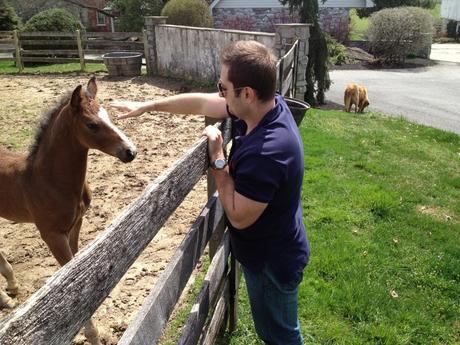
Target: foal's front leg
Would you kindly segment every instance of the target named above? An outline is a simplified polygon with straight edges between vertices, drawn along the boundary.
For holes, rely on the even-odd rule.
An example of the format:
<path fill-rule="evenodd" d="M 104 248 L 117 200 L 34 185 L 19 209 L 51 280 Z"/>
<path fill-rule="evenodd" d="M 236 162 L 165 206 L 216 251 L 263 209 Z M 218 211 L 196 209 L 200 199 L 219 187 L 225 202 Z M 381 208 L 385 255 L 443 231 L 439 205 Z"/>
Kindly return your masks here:
<path fill-rule="evenodd" d="M 19 285 L 17 279 L 16 279 L 11 266 L 6 259 L 3 253 L 0 250 L 0 274 L 6 278 L 7 282 L 7 287 L 6 289 L 9 295 L 13 295 L 14 296 L 18 293 L 18 289 Z M 16 306 L 17 302 L 12 300 L 4 291 L 0 289 L 0 308 L 6 307 L 7 308 L 12 308 Z"/>
<path fill-rule="evenodd" d="M 91 319 L 85 324 L 84 331 L 85 336 L 89 342 L 93 345 L 101 345 L 99 332 L 93 320 Z M 70 247 L 72 252 L 75 256 L 78 250 L 79 235 L 82 223 L 83 218 L 79 218 L 71 230 L 69 236 Z"/>

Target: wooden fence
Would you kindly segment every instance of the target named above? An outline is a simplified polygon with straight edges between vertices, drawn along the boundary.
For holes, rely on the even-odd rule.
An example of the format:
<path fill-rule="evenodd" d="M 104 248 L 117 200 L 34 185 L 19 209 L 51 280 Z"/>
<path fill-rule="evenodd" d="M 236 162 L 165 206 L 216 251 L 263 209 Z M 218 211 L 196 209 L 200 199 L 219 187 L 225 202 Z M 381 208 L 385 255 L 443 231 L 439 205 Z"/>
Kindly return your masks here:
<path fill-rule="evenodd" d="M 94 62 L 102 62 L 102 54 L 115 51 L 130 51 L 145 52 L 145 33 L 126 32 L 112 33 L 80 33 L 77 29 L 76 33 L 46 32 L 36 32 L 0 31 L 0 53 L 13 53 L 13 57 L 0 58 L 9 60 L 14 59 L 21 72 L 24 62 L 42 62 L 63 63 L 78 62 L 81 66 L 81 70 L 85 70 L 85 63 L 89 61 Z M 277 63 L 278 93 L 293 97 L 296 87 L 297 66 L 299 42 L 297 39 L 290 49 Z"/>
<path fill-rule="evenodd" d="M 277 65 L 277 81 L 278 85 L 277 90 L 281 95 L 290 97 L 294 97 L 296 89 L 297 83 L 298 54 L 299 48 L 299 42 L 297 39 L 290 48 L 288 52 L 278 60 Z"/>
<path fill-rule="evenodd" d="M 81 328 L 97 309 L 186 196 L 207 170 L 208 164 L 207 141 L 203 137 L 194 145 L 172 166 L 151 183 L 137 199 L 96 239 L 76 255 L 74 259 L 56 272 L 47 283 L 0 323 L 0 344 L 28 345 L 33 344 L 60 345 L 70 343 Z M 200 291 L 187 320 L 177 344 L 213 344 L 221 327 L 227 325 L 231 332 L 237 326 L 237 300 L 240 275 L 239 266 L 230 254 L 229 239 L 225 226 L 223 209 L 208 175 L 208 202 L 167 265 L 135 317 L 119 341 L 119 345 L 156 344 L 185 286 L 208 243 L 211 262 Z M 279 74 L 288 76 L 280 84 L 280 90 L 292 90 L 295 49 L 291 49 L 282 59 L 279 65 Z M 231 123 L 228 119 L 220 125 L 224 138 L 224 145 L 230 141 Z M 290 86 L 283 86 L 288 81 Z"/>
<path fill-rule="evenodd" d="M 59 345 L 70 343 L 80 329 L 100 305 L 181 202 L 206 171 L 208 166 L 206 138 L 201 138 L 186 154 L 148 186 L 138 199 L 133 203 L 107 228 L 105 232 L 75 256 L 73 260 L 57 271 L 47 283 L 0 323 L 0 344 L 36 344 Z M 228 235 L 222 236 L 224 229 L 223 210 L 215 194 L 209 200 L 150 293 L 140 311 L 121 339 L 119 344 L 154 344 L 159 337 L 179 297 L 211 236 L 216 236 L 220 239 L 202 287 L 178 344 L 196 344 L 200 338 L 203 344 L 212 344 L 219 328 L 223 321 L 226 310 L 233 310 L 229 315 L 236 315 L 235 306 L 230 295 L 235 293 L 235 273 L 229 274 L 229 244 Z M 203 327 L 208 315 L 217 302 L 217 309 L 208 327 Z M 229 139 L 230 124 L 228 119 L 222 126 L 227 143 Z M 234 327 L 237 318 L 231 316 L 229 326 Z"/>
<path fill-rule="evenodd" d="M 76 62 L 81 64 L 81 70 L 85 70 L 85 62 L 102 62 L 102 54 L 110 52 L 123 51 L 131 51 L 144 53 L 144 32 L 118 32 L 114 33 L 108 32 L 99 33 L 95 32 L 81 32 L 77 30 L 76 32 L 22 32 L 14 31 L 0 32 L 0 53 L 8 53 L 13 54 L 2 59 L 15 60 L 18 67 L 22 71 L 24 62 L 40 62 L 67 63 Z"/>

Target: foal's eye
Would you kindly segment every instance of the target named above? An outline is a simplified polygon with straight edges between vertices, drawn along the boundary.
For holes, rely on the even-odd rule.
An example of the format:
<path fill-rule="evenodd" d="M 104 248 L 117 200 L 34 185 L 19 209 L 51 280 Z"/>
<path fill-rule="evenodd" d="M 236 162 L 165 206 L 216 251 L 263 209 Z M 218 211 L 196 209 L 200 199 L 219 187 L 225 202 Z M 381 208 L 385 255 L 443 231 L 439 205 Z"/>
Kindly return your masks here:
<path fill-rule="evenodd" d="M 90 130 L 95 132 L 96 131 L 100 128 L 99 127 L 96 123 L 87 123 L 86 125 L 89 130 L 90 128 Z"/>

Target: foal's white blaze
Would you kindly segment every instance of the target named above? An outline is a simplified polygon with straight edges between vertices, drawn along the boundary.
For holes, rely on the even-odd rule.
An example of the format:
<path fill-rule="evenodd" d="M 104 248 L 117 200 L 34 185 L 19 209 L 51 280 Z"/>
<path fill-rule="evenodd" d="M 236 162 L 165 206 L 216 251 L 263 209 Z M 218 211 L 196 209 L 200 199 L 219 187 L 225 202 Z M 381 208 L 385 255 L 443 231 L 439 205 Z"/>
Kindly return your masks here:
<path fill-rule="evenodd" d="M 130 149 L 134 151 L 135 150 L 135 146 L 134 145 L 128 137 L 117 127 L 112 123 L 106 110 L 106 109 L 101 106 L 99 109 L 98 115 L 101 120 L 105 123 L 116 133 L 117 133 L 122 140 Z"/>

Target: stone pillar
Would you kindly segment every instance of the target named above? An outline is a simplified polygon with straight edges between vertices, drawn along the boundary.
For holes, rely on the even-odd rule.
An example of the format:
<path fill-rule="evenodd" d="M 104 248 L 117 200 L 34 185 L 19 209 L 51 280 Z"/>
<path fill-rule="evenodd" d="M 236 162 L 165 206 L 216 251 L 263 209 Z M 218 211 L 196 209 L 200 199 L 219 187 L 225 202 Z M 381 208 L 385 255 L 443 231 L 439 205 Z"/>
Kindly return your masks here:
<path fill-rule="evenodd" d="M 145 33 L 144 38 L 145 56 L 147 67 L 148 72 L 150 75 L 154 75 L 158 74 L 158 58 L 156 46 L 156 33 L 155 28 L 159 25 L 166 24 L 167 17 L 161 16 L 149 16 L 144 18 L 144 23 Z"/>
<path fill-rule="evenodd" d="M 310 28 L 311 24 L 293 23 L 289 24 L 275 24 L 275 50 L 278 54 L 278 57 L 282 57 L 290 48 L 295 41 L 299 40 L 298 60 L 297 69 L 297 80 L 295 93 L 294 97 L 303 100 L 306 89 L 306 82 L 305 75 L 308 59 Z"/>

